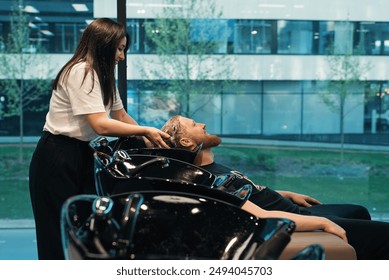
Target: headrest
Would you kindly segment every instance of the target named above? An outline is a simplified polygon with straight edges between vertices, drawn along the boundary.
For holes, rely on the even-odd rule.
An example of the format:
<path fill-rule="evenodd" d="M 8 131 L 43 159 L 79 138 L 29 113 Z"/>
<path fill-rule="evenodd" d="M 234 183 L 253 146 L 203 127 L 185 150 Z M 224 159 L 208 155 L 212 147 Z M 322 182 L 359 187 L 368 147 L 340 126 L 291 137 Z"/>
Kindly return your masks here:
<path fill-rule="evenodd" d="M 129 154 L 137 154 L 152 155 L 161 156 L 174 159 L 183 161 L 192 164 L 203 145 L 200 145 L 195 151 L 191 151 L 179 148 L 147 148 L 145 143 L 143 140 L 136 137 L 121 137 L 117 139 L 109 141 L 106 137 L 99 137 L 89 143 L 94 150 L 103 152 L 112 155 L 115 151 L 119 150 L 124 150 Z"/>

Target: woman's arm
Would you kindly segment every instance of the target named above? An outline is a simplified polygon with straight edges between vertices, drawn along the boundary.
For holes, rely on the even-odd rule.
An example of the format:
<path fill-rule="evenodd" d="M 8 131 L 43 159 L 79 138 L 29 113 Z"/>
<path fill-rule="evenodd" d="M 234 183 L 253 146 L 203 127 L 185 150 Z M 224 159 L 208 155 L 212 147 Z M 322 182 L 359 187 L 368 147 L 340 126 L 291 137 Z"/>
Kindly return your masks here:
<path fill-rule="evenodd" d="M 122 109 L 115 111 L 111 111 L 111 114 L 110 114 L 112 118 L 125 123 L 136 125 L 138 125 L 138 124 L 122 107 Z"/>
<path fill-rule="evenodd" d="M 111 114 L 111 116 L 112 118 L 125 123 L 136 125 L 138 125 L 138 124 L 123 108 L 121 109 L 116 111 L 112 111 Z M 145 143 L 147 147 L 154 147 L 154 146 L 147 138 L 147 137 L 142 136 L 138 136 L 138 138 L 142 139 Z"/>
<path fill-rule="evenodd" d="M 86 115 L 86 119 L 88 123 L 96 133 L 100 135 L 120 137 L 133 135 L 136 136 L 144 136 L 157 147 L 169 148 L 162 138 L 168 138 L 171 136 L 166 133 L 156 128 L 147 126 L 141 126 L 137 125 L 135 121 L 130 117 L 126 117 L 119 113 L 120 110 L 113 113 L 113 118 L 109 118 L 105 112 L 99 113 L 90 114 Z"/>
<path fill-rule="evenodd" d="M 263 209 L 249 201 L 247 201 L 243 204 L 242 209 L 254 215 L 259 218 L 285 218 L 294 221 L 296 224 L 296 231 L 305 231 L 322 230 L 326 232 L 334 234 L 338 236 L 347 242 L 346 233 L 344 229 L 335 223 L 323 217 L 311 216 L 306 216 L 287 212 L 281 211 L 268 211 Z"/>

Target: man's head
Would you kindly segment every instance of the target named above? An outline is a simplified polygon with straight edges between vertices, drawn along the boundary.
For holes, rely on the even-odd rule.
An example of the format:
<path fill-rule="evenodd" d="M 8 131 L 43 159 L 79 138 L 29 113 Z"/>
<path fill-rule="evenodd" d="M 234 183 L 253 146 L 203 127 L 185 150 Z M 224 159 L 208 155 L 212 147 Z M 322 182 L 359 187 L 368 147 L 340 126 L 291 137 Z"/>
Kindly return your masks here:
<path fill-rule="evenodd" d="M 171 138 L 165 140 L 171 148 L 180 148 L 194 151 L 199 145 L 203 144 L 203 148 L 209 148 L 217 146 L 221 143 L 221 139 L 218 136 L 209 134 L 206 131 L 206 125 L 201 123 L 197 123 L 193 120 L 179 115 L 176 115 L 169 119 L 162 128 L 161 130 L 171 135 Z"/>

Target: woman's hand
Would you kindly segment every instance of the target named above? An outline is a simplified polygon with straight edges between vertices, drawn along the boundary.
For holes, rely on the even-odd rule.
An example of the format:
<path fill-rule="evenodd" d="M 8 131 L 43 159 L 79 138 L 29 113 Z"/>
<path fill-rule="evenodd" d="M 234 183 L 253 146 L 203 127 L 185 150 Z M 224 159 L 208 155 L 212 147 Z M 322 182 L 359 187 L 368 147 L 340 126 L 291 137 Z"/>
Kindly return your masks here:
<path fill-rule="evenodd" d="M 156 128 L 152 127 L 146 127 L 146 131 L 144 136 L 146 137 L 148 141 L 149 141 L 155 146 L 161 148 L 169 148 L 169 147 L 163 139 L 167 139 L 170 138 L 170 135 Z"/>

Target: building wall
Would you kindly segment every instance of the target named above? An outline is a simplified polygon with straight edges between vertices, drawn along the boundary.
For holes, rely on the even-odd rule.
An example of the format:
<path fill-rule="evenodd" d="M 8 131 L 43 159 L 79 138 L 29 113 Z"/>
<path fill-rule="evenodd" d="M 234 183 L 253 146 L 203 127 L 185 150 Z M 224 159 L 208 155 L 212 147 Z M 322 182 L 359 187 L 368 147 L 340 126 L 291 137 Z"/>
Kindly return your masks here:
<path fill-rule="evenodd" d="M 388 20 L 387 11 L 389 7 L 388 1 L 382 0 L 358 0 L 357 2 L 354 0 L 330 0 L 324 1 L 302 0 L 297 1 L 285 0 L 270 1 L 268 0 L 246 0 L 243 2 L 240 0 L 216 0 L 215 2 L 218 10 L 222 11 L 222 18 L 261 19 L 318 20 L 333 20 L 337 21 L 352 20 L 380 21 L 387 22 Z M 139 0 L 137 1 L 128 1 L 126 13 L 128 18 L 154 18 L 161 13 L 162 9 L 167 6 L 163 0 Z M 116 0 L 94 0 L 94 13 L 95 17 L 116 17 Z M 176 1 L 177 4 L 185 5 L 185 0 L 181 1 Z"/>
<path fill-rule="evenodd" d="M 293 135 L 298 136 L 316 134 L 338 134 L 340 130 L 340 117 L 321 101 L 317 91 L 310 91 L 309 83 L 333 79 L 326 55 L 313 53 L 312 38 L 316 36 L 310 25 L 322 21 L 322 29 L 327 23 L 333 31 L 335 44 L 345 51 L 353 48 L 353 35 L 365 36 L 365 32 L 351 31 L 351 27 L 363 29 L 366 24 L 388 23 L 388 19 L 384 10 L 389 7 L 389 3 L 382 1 L 359 1 L 357 6 L 354 1 L 279 1 L 275 2 L 263 1 L 226 1 L 214 1 L 222 14 L 220 19 L 245 20 L 243 24 L 260 26 L 259 20 L 269 20 L 266 24 L 272 21 L 278 25 L 278 32 L 285 32 L 289 38 L 287 42 L 291 46 L 282 46 L 283 42 L 278 38 L 276 53 L 272 50 L 238 49 L 236 45 L 240 38 L 234 37 L 234 53 L 227 53 L 227 47 L 220 48 L 227 57 L 228 64 L 232 70 L 230 78 L 237 81 L 241 84 L 250 83 L 250 88 L 246 87 L 238 92 L 227 88 L 217 96 L 208 96 L 206 105 L 198 104 L 202 101 L 193 99 L 190 105 L 194 108 L 202 106 L 202 110 L 191 116 L 207 124 L 207 128 L 214 132 L 225 135 L 256 135 L 260 137 L 268 135 Z M 348 97 L 345 109 L 347 113 L 344 122 L 344 132 L 351 134 L 362 134 L 374 132 L 370 127 L 375 127 L 377 123 L 369 116 L 373 113 L 365 108 L 364 93 L 361 91 Z M 128 56 L 127 79 L 131 81 L 141 81 L 145 79 L 140 66 L 147 64 L 159 73 L 166 73 L 165 79 L 172 79 L 174 72 L 162 67 L 158 56 L 146 51 L 135 51 Z M 363 80 L 386 83 L 389 79 L 388 65 L 389 57 L 385 55 L 371 56 L 367 51 L 359 57 L 361 65 L 371 65 L 363 74 Z M 135 20 L 153 19 L 163 15 L 163 9 L 170 6 L 160 1 L 134 1 L 127 4 L 127 18 Z M 114 16 L 117 10 L 113 2 L 97 0 L 95 4 L 95 17 Z M 215 59 L 210 58 L 202 66 L 216 72 L 225 66 L 225 59 L 219 66 L 216 62 L 218 57 L 215 53 Z M 159 125 L 164 121 L 154 122 L 155 113 L 143 114 L 138 107 L 139 114 L 153 116 L 141 118 L 140 123 Z M 185 1 L 175 1 L 176 9 L 185 5 Z M 160 75 L 154 77 L 149 75 L 148 80 L 161 79 Z M 323 46 L 319 42 L 318 53 L 323 53 Z M 135 88 L 131 88 L 132 94 L 140 94 Z M 135 108 L 141 101 L 132 104 L 131 108 Z M 177 54 L 176 59 L 181 60 L 181 56 Z M 134 100 L 142 100 L 141 96 Z M 317 35 L 323 36 L 324 32 Z"/>
<path fill-rule="evenodd" d="M 227 65 L 231 71 L 229 78 L 239 83 L 237 88 L 225 88 L 214 96 L 203 97 L 209 101 L 206 105 L 201 105 L 200 100 L 192 99 L 189 105 L 193 110 L 202 106 L 202 110 L 194 113 L 193 117 L 206 123 L 211 131 L 225 135 L 233 135 L 263 137 L 271 135 L 290 135 L 298 137 L 314 134 L 338 134 L 340 130 L 339 115 L 330 110 L 318 97 L 318 87 L 311 85 L 321 82 L 327 82 L 331 77 L 327 57 L 324 53 L 325 39 L 316 37 L 326 35 L 326 29 L 330 30 L 336 44 L 347 49 L 353 49 L 356 39 L 377 44 L 370 49 L 366 49 L 359 57 L 362 64 L 368 64 L 372 66 L 363 73 L 363 79 L 386 88 L 389 80 L 389 39 L 385 33 L 389 23 L 386 13 L 389 7 L 389 1 L 359 1 L 357 6 L 353 0 L 335 1 L 271 1 L 232 1 L 215 0 L 217 7 L 223 13 L 218 23 L 224 30 L 233 24 L 234 34 L 227 38 L 220 35 L 221 47 L 202 64 L 204 68 L 216 72 Z M 140 66 L 150 65 L 142 70 L 155 70 L 165 74 L 164 80 L 174 79 L 175 71 L 162 68 L 158 56 L 146 47 L 145 39 L 140 32 L 143 20 L 157 18 L 166 6 L 162 1 L 140 0 L 127 2 L 128 29 L 137 45 L 134 45 L 127 57 L 128 105 L 129 111 L 140 124 L 160 126 L 174 112 L 169 106 L 156 108 L 147 106 L 154 97 L 153 89 L 139 90 L 139 86 L 146 79 L 153 80 L 162 78 L 150 76 L 145 77 Z M 37 59 L 24 74 L 25 79 L 41 77 L 42 73 L 51 80 L 71 56 L 84 25 L 92 19 L 90 2 L 88 14 L 76 13 L 66 1 L 57 2 L 31 1 L 47 24 L 45 28 L 50 29 L 55 35 L 48 39 L 49 54 L 33 54 Z M 365 105 L 363 91 L 356 91 L 347 101 L 346 108 L 350 111 L 345 120 L 345 133 L 364 135 L 379 132 L 376 127 L 379 98 L 373 103 Z M 116 18 L 116 0 L 94 0 L 93 5 L 93 18 L 104 17 Z M 266 36 L 254 39 L 247 31 L 261 27 Z M 377 39 L 369 38 L 369 33 L 364 31 L 373 25 L 376 33 L 382 36 Z M 267 35 L 277 42 L 268 48 L 263 46 Z M 70 17 L 58 16 L 52 11 L 56 7 Z M 0 13 L 5 15 L 9 8 L 3 3 L 0 7 Z M 221 64 L 217 62 L 221 55 L 227 57 Z M 185 5 L 188 1 L 177 1 L 178 5 Z M 3 27 L 9 24 L 3 15 Z M 179 55 L 175 55 L 176 60 L 184 59 Z M 75 18 L 74 25 L 68 18 Z M 1 75 L 0 79 L 6 79 L 7 75 Z M 15 55 L 10 55 L 10 60 L 14 59 Z M 275 31 L 279 34 L 268 34 Z M 214 79 L 211 74 L 209 81 Z M 198 1 L 203 4 L 208 1 Z M 246 48 L 246 42 L 251 44 Z"/>

